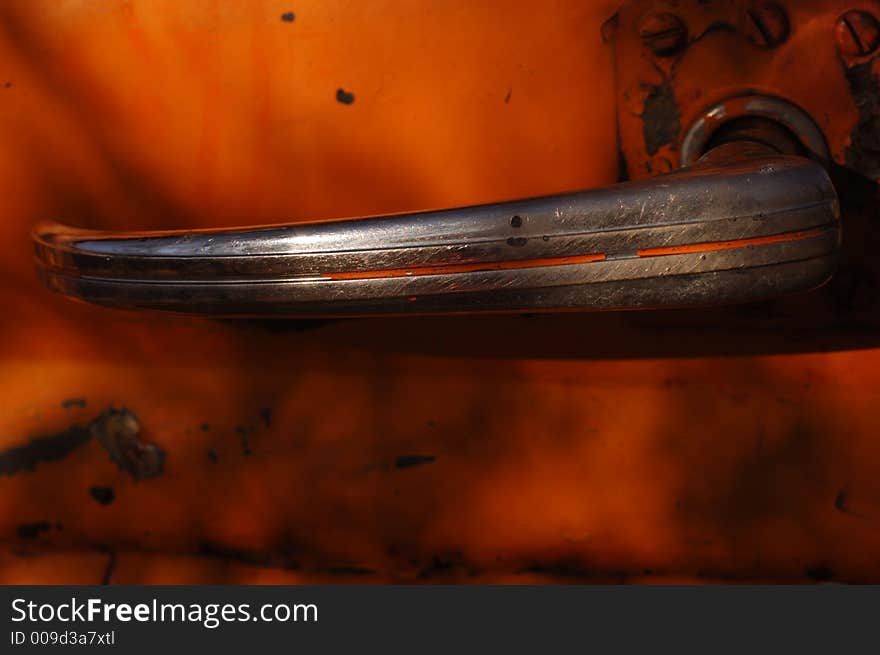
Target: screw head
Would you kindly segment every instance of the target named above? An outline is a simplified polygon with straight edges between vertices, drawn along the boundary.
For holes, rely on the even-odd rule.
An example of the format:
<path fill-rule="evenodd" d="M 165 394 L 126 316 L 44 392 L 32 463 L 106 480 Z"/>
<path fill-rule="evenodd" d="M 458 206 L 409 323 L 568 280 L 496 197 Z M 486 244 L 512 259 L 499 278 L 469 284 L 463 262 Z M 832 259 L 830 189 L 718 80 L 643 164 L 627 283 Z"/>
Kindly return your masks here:
<path fill-rule="evenodd" d="M 854 57 L 866 56 L 874 52 L 880 45 L 880 24 L 875 16 L 868 12 L 859 10 L 853 10 L 846 13 L 839 18 L 835 26 L 834 33 L 835 42 L 839 52 L 844 55 Z"/>
<path fill-rule="evenodd" d="M 644 18 L 639 27 L 639 35 L 643 43 L 657 56 L 668 57 L 675 55 L 683 49 L 687 42 L 688 32 L 685 24 L 676 14 L 666 13 L 655 13 Z"/>
<path fill-rule="evenodd" d="M 763 48 L 773 48 L 785 42 L 790 34 L 790 25 L 788 17 L 784 9 L 774 2 L 753 2 L 745 11 L 743 15 L 743 23 L 744 31 L 752 43 Z"/>

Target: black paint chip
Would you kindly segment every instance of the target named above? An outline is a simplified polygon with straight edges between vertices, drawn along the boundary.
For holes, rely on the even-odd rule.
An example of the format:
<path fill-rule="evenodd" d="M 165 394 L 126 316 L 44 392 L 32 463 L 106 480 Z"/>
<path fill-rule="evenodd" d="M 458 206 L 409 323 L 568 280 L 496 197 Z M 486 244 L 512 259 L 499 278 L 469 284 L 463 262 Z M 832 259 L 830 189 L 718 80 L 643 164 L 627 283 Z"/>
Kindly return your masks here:
<path fill-rule="evenodd" d="M 27 444 L 9 449 L 0 453 L 0 476 L 6 475 L 10 476 L 23 471 L 33 471 L 39 464 L 62 460 L 72 451 L 88 442 L 92 438 L 89 429 L 77 425 L 73 425 L 65 431 L 55 435 L 39 437 L 30 440 Z"/>
<path fill-rule="evenodd" d="M 115 500 L 115 492 L 111 487 L 97 486 L 93 486 L 88 490 L 93 499 L 102 505 L 108 505 Z"/>
<path fill-rule="evenodd" d="M 341 88 L 336 90 L 336 98 L 337 102 L 347 105 L 351 105 L 355 99 L 354 93 L 348 92 Z"/>
<path fill-rule="evenodd" d="M 839 511 L 843 513 L 848 513 L 848 490 L 844 488 L 840 490 L 835 498 L 834 503 L 835 508 Z"/>
<path fill-rule="evenodd" d="M 241 441 L 242 453 L 245 457 L 249 457 L 253 452 L 250 446 L 249 437 L 249 430 L 243 426 L 236 426 L 235 431 L 239 436 Z"/>
<path fill-rule="evenodd" d="M 17 537 L 24 539 L 34 539 L 38 538 L 40 534 L 51 529 L 51 523 L 44 521 L 22 524 L 17 527 Z"/>
<path fill-rule="evenodd" d="M 436 461 L 436 457 L 431 455 L 405 455 L 397 458 L 394 465 L 399 469 L 408 468 L 420 465 L 432 463 Z"/>
<path fill-rule="evenodd" d="M 285 22 L 294 22 L 295 18 L 295 16 L 294 12 L 290 11 L 286 12 L 281 15 L 281 20 Z"/>

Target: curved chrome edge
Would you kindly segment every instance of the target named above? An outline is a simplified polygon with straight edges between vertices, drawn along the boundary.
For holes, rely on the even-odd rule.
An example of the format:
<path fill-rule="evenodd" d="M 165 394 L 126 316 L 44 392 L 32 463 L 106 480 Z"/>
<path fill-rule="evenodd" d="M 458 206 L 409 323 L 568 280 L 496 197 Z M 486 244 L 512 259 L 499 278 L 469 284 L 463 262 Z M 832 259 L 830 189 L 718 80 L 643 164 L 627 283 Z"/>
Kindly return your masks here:
<path fill-rule="evenodd" d="M 746 117 L 759 117 L 769 119 L 775 123 L 790 130 L 799 140 L 811 157 L 825 165 L 832 160 L 823 132 L 806 111 L 782 98 L 758 94 L 742 94 L 729 97 L 705 109 L 684 134 L 679 151 L 679 165 L 685 167 L 691 165 L 698 161 L 705 151 L 707 145 L 714 132 L 728 121 Z"/>
<path fill-rule="evenodd" d="M 589 191 L 459 209 L 317 223 L 216 230 L 133 233 L 96 232 L 50 223 L 38 225 L 33 234 L 39 276 L 51 290 L 110 307 L 151 309 L 217 316 L 324 316 L 415 313 L 630 308 L 739 302 L 813 288 L 831 275 L 840 241 L 838 206 L 833 187 L 822 167 L 805 159 L 774 154 L 756 145 L 739 143 L 720 146 L 693 167 L 653 179 Z"/>

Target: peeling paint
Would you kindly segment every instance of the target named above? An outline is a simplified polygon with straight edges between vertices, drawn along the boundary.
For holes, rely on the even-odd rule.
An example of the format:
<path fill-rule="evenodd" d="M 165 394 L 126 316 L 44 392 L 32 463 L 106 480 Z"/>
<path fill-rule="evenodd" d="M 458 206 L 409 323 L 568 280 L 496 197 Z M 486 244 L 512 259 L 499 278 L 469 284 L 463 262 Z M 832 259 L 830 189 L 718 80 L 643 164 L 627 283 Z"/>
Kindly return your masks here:
<path fill-rule="evenodd" d="M 91 438 L 91 434 L 88 428 L 75 424 L 66 430 L 55 435 L 34 438 L 25 445 L 9 449 L 0 453 L 0 475 L 10 476 L 23 471 L 34 471 L 39 464 L 62 460 L 73 451 L 88 442 Z"/>
<path fill-rule="evenodd" d="M 140 426 L 136 416 L 125 408 L 119 409 L 109 408 L 91 424 L 91 431 L 107 452 L 119 469 L 128 473 L 136 480 L 155 478 L 163 472 L 165 456 L 165 452 L 155 444 L 145 442 L 138 438 Z"/>

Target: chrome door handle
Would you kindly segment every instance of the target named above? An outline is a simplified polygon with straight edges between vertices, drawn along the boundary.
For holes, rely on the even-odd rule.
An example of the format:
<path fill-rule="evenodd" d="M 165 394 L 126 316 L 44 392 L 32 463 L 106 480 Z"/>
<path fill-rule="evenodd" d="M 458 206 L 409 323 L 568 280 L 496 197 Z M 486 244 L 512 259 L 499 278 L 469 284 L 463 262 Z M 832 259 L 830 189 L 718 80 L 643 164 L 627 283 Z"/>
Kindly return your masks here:
<path fill-rule="evenodd" d="M 625 183 L 602 189 L 458 209 L 313 223 L 227 229 L 130 233 L 82 230 L 54 223 L 38 225 L 33 234 L 38 272 L 50 290 L 111 308 L 152 309 L 213 316 L 316 316 L 677 307 L 754 301 L 817 287 L 832 275 L 840 243 L 839 207 L 833 186 L 821 164 L 751 141 L 737 141 L 716 146 L 693 166 L 644 181 Z"/>

